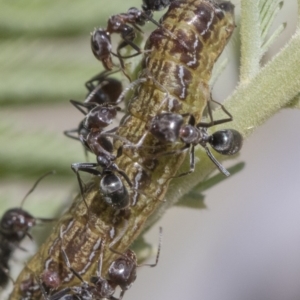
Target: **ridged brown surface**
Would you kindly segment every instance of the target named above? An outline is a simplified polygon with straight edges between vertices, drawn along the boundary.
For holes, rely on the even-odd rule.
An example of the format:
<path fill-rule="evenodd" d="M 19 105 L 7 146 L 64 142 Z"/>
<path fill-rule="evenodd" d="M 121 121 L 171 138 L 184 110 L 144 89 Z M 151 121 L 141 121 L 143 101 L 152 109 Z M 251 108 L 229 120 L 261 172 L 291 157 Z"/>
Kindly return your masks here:
<path fill-rule="evenodd" d="M 62 283 L 59 289 L 69 286 L 79 285 L 79 282 L 67 268 L 61 256 L 61 246 L 60 231 L 63 230 L 63 243 L 72 267 L 88 281 L 91 275 L 95 275 L 99 254 L 100 240 L 105 240 L 106 246 L 104 256 L 103 276 L 105 276 L 108 266 L 117 257 L 107 248 L 108 244 L 126 228 L 126 232 L 120 241 L 113 248 L 123 253 L 139 235 L 147 219 L 161 204 L 168 187 L 170 177 L 175 176 L 186 155 L 182 153 L 174 155 L 157 155 L 162 151 L 168 151 L 182 147 L 182 144 L 174 145 L 161 145 L 148 133 L 140 149 L 124 149 L 121 157 L 116 160 L 116 164 L 128 175 L 133 184 L 135 190 L 130 190 L 131 200 L 131 206 L 128 211 L 117 214 L 114 209 L 105 204 L 99 191 L 99 179 L 95 178 L 90 183 L 85 192 L 85 196 L 89 207 L 89 215 L 80 195 L 77 196 L 70 210 L 64 214 L 55 226 L 51 235 L 41 247 L 36 255 L 29 261 L 17 280 L 15 287 L 10 299 L 15 300 L 22 299 L 21 286 L 28 278 L 41 275 L 45 269 L 58 272 Z M 170 111 L 181 114 L 186 113 L 192 113 L 199 123 L 210 93 L 208 84 L 215 61 L 223 50 L 234 28 L 233 7 L 228 1 L 221 7 L 210 1 L 198 0 L 173 1 L 162 20 L 162 28 L 157 28 L 150 36 L 145 47 L 149 51 L 144 58 L 143 70 L 139 78 L 146 78 L 146 82 L 140 83 L 128 107 L 128 115 L 124 117 L 123 121 L 118 131 L 119 135 L 133 143 L 137 143 L 146 131 L 147 122 L 154 116 L 163 111 Z M 40 299 L 40 292 L 38 287 L 36 293 L 31 299 Z M 114 146 L 116 150 L 123 143 L 116 141 Z"/>

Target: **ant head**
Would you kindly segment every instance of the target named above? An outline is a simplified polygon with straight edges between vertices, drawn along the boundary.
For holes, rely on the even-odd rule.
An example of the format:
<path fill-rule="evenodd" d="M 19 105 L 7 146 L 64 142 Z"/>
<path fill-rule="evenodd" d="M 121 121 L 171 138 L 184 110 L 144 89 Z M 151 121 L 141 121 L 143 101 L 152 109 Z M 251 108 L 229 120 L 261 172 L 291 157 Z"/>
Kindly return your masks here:
<path fill-rule="evenodd" d="M 129 249 L 120 257 L 113 262 L 112 263 L 109 268 L 108 273 L 109 280 L 115 284 L 120 286 L 122 290 L 127 290 L 135 280 L 136 279 L 136 275 L 137 261 L 136 255 L 133 251 Z"/>
<path fill-rule="evenodd" d="M 149 126 L 149 130 L 159 141 L 164 142 L 174 142 L 178 139 L 179 135 L 180 129 L 183 123 L 183 118 L 182 116 L 178 114 L 168 113 L 160 113 L 162 114 L 157 115 L 152 119 L 150 124 Z"/>
<path fill-rule="evenodd" d="M 117 113 L 117 108 L 113 106 L 101 106 L 99 105 L 90 110 L 90 111 L 86 116 L 84 120 L 83 127 L 84 127 L 88 130 L 95 128 L 97 129 L 106 127 L 111 124 L 114 118 L 116 117 Z"/>
<path fill-rule="evenodd" d="M 23 240 L 24 236 L 28 234 L 28 230 L 36 224 L 36 221 L 34 217 L 22 209 L 20 208 L 16 208 L 6 211 L 6 212 L 3 216 L 0 223 L 0 232 L 4 235 L 8 235 L 11 241 L 14 240 L 14 241 L 18 241 Z"/>
<path fill-rule="evenodd" d="M 158 11 L 162 10 L 168 6 L 170 5 L 170 3 L 174 0 L 143 0 L 143 2 L 142 9 L 146 11 L 150 10 L 154 11 Z"/>
<path fill-rule="evenodd" d="M 46 287 L 48 288 L 55 289 L 60 286 L 61 282 L 59 275 L 56 271 L 44 270 L 40 277 L 41 277 L 41 280 Z"/>
<path fill-rule="evenodd" d="M 90 278 L 90 282 L 94 284 L 97 294 L 98 297 L 102 299 L 102 298 L 106 298 L 110 299 L 110 297 L 114 294 L 115 290 L 115 286 L 111 285 L 109 281 L 98 276 L 93 276 Z"/>
<path fill-rule="evenodd" d="M 93 33 L 91 35 L 91 48 L 93 53 L 96 58 L 102 62 L 106 70 L 112 70 L 113 66 L 111 55 L 111 51 L 112 47 L 110 37 L 106 30 L 102 29 L 95 29 Z"/>
<path fill-rule="evenodd" d="M 212 148 L 218 152 L 218 153 L 226 155 L 233 155 L 237 153 L 241 148 L 243 143 L 243 139 L 241 135 L 238 131 L 231 129 L 227 129 L 225 130 L 221 130 L 214 133 L 210 136 L 208 141 Z"/>
<path fill-rule="evenodd" d="M 129 197 L 128 192 L 121 179 L 115 174 L 111 172 L 109 172 L 103 176 L 100 182 L 100 189 L 102 192 L 104 196 L 106 203 L 118 209 L 122 209 L 126 208 L 129 204 Z"/>

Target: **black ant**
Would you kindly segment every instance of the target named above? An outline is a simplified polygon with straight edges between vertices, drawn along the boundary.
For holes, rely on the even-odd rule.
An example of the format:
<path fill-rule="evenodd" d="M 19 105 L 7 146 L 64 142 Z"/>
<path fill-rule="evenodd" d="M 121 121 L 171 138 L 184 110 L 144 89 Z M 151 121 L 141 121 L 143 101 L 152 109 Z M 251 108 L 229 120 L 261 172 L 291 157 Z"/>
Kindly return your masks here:
<path fill-rule="evenodd" d="M 54 173 L 54 170 L 42 176 L 37 180 L 33 186 L 25 196 L 22 201 L 20 207 L 7 210 L 2 217 L 0 221 L 0 287 L 4 287 L 7 283 L 9 278 L 9 268 L 8 263 L 10 258 L 13 251 L 17 248 L 25 250 L 19 246 L 20 242 L 27 236 L 31 239 L 33 239 L 29 232 L 29 230 L 40 222 L 46 222 L 53 221 L 53 219 L 39 218 L 34 217 L 23 209 L 22 207 L 26 198 L 33 192 L 40 181 L 47 176 Z"/>
<path fill-rule="evenodd" d="M 99 105 L 95 103 L 89 103 L 90 110 L 86 115 L 82 123 L 83 130 L 79 132 L 79 139 L 87 150 L 96 155 L 97 163 L 75 163 L 71 165 L 72 170 L 75 172 L 78 180 L 81 193 L 84 201 L 83 188 L 80 176 L 78 171 L 86 172 L 101 177 L 100 188 L 106 202 L 116 208 L 123 209 L 127 207 L 129 203 L 129 197 L 128 192 L 121 179 L 116 173 L 120 174 L 126 181 L 129 186 L 132 187 L 130 180 L 124 171 L 120 170 L 114 162 L 116 158 L 122 155 L 122 148 L 120 147 L 117 151 L 116 156 L 113 152 L 113 145 L 111 139 L 105 134 L 113 134 L 117 129 L 117 127 L 106 131 L 102 130 L 111 124 L 117 113 L 120 108 L 115 105 L 107 104 Z M 87 105 L 75 101 L 71 102 L 81 111 L 85 113 L 80 106 L 84 107 Z M 102 167 L 102 171 L 97 170 L 98 166 Z"/>
<path fill-rule="evenodd" d="M 117 72 L 118 71 L 111 72 L 103 71 L 92 78 L 85 83 L 86 88 L 88 89 L 88 93 L 83 103 L 78 102 L 74 100 L 70 100 L 72 104 L 83 113 L 86 115 L 94 106 L 89 104 L 93 103 L 101 105 L 106 104 L 114 104 L 118 99 L 123 89 L 121 81 L 114 78 L 108 76 Z M 64 131 L 64 134 L 68 137 L 78 140 L 80 135 L 88 135 L 87 129 L 83 125 L 83 121 L 81 121 L 78 127 L 75 129 Z M 80 108 L 79 106 L 85 107 L 86 111 Z"/>
<path fill-rule="evenodd" d="M 189 114 L 182 115 L 166 112 L 168 113 L 162 113 L 154 117 L 151 121 L 149 127 L 149 131 L 160 141 L 164 143 L 173 143 L 180 139 L 185 145 L 183 148 L 165 153 L 163 154 L 172 154 L 183 151 L 185 149 L 190 148 L 190 170 L 175 177 L 180 177 L 188 174 L 194 172 L 195 166 L 195 146 L 199 144 L 204 148 L 208 156 L 217 167 L 225 176 L 229 176 L 230 174 L 216 159 L 207 147 L 207 143 L 210 144 L 213 149 L 219 153 L 225 155 L 234 155 L 241 149 L 242 145 L 243 139 L 240 133 L 233 129 L 227 129 L 218 131 L 210 135 L 207 132 L 207 127 L 213 126 L 209 123 L 203 123 L 195 124 L 195 120 L 193 116 Z M 229 121 L 229 119 L 223 119 L 225 120 L 216 121 L 211 124 L 215 125 Z M 189 117 L 188 124 L 184 124 L 184 117 Z M 229 115 L 231 120 L 232 118 L 230 114 L 226 111 Z"/>
<path fill-rule="evenodd" d="M 111 55 L 117 56 L 119 58 L 122 69 L 124 69 L 123 58 L 129 58 L 141 54 L 143 51 L 133 42 L 136 37 L 136 30 L 142 32 L 139 26 L 143 26 L 148 21 L 150 21 L 160 28 L 162 26 L 153 19 L 153 12 L 162 10 L 168 6 L 174 0 L 143 0 L 142 11 L 134 7 L 129 9 L 127 13 L 123 13 L 111 16 L 108 21 L 106 29 L 101 28 L 95 29 L 91 36 L 91 45 L 92 51 L 96 58 L 102 62 L 105 69 L 108 70 L 112 70 L 113 64 Z M 110 35 L 114 33 L 120 34 L 123 40 L 117 47 L 117 53 L 112 53 L 112 47 Z M 130 45 L 136 52 L 136 54 L 124 57 L 120 53 L 121 49 L 128 45 Z"/>
<path fill-rule="evenodd" d="M 121 289 L 121 293 L 118 299 L 121 300 L 126 292 L 131 286 L 136 279 L 136 271 L 137 267 L 146 266 L 153 267 L 157 266 L 159 259 L 160 252 L 162 240 L 162 229 L 160 226 L 159 231 L 159 243 L 155 263 L 151 264 L 144 264 L 140 265 L 137 263 L 137 259 L 136 255 L 133 251 L 129 249 L 123 254 L 116 251 L 111 248 L 109 249 L 121 256 L 111 263 L 108 270 L 108 277 L 107 281 L 110 286 L 115 290 L 118 285 Z M 96 276 L 91 278 L 91 282 L 97 286 L 104 279 L 101 276 L 101 268 L 100 264 L 102 257 L 100 257 L 98 271 Z"/>
<path fill-rule="evenodd" d="M 106 202 L 116 208 L 121 209 L 126 208 L 129 203 L 129 196 L 127 190 L 119 176 L 114 173 L 118 173 L 124 178 L 131 188 L 132 185 L 126 173 L 119 169 L 113 161 L 122 154 L 122 148 L 118 149 L 116 155 L 113 152 L 113 147 L 112 142 L 106 134 L 111 134 L 115 132 L 118 127 L 104 131 L 105 128 L 111 125 L 117 114 L 121 109 L 117 106 L 123 99 L 119 97 L 122 93 L 122 86 L 120 82 L 107 76 L 116 72 L 110 72 L 104 71 L 90 80 L 86 84 L 90 89 L 94 88 L 83 103 L 74 100 L 70 100 L 73 105 L 86 116 L 77 129 L 64 132 L 66 135 L 72 138 L 80 140 L 86 151 L 89 151 L 96 155 L 97 163 L 75 163 L 71 165 L 72 170 L 76 173 L 82 197 L 84 201 L 82 182 L 78 171 L 86 172 L 101 177 L 100 188 Z M 95 80 L 99 81 L 96 87 L 92 84 Z M 101 172 L 97 170 L 98 166 L 103 167 Z M 77 132 L 77 136 L 72 135 L 73 132 Z M 106 86 L 106 90 L 102 89 Z"/>
<path fill-rule="evenodd" d="M 129 249 L 123 254 L 116 251 L 110 248 L 110 250 L 120 255 L 121 256 L 111 263 L 108 270 L 107 279 L 102 277 L 103 249 L 104 241 L 101 242 L 100 253 L 98 264 L 98 268 L 96 276 L 92 276 L 90 279 L 90 283 L 86 282 L 81 276 L 71 265 L 66 252 L 63 246 L 63 235 L 61 229 L 61 239 L 62 243 L 61 252 L 64 260 L 68 268 L 81 282 L 81 286 L 68 287 L 52 295 L 48 296 L 44 287 L 38 278 L 37 280 L 45 300 L 84 300 L 101 299 L 105 298 L 111 300 L 121 300 L 127 290 L 131 287 L 137 276 L 136 271 L 137 267 L 146 266 L 155 267 L 157 264 L 159 259 L 161 244 L 162 228 L 160 228 L 158 252 L 157 250 L 156 260 L 154 264 L 148 264 L 138 265 L 136 255 L 133 251 Z M 118 298 L 113 296 L 117 287 L 120 287 L 121 292 Z"/>
<path fill-rule="evenodd" d="M 185 176 L 195 171 L 195 146 L 199 144 L 204 148 L 208 156 L 217 167 L 225 176 L 229 176 L 230 174 L 215 158 L 207 146 L 207 142 L 217 152 L 224 155 L 234 155 L 241 149 L 243 141 L 241 134 L 237 131 L 232 129 L 229 129 L 218 131 L 211 135 L 207 134 L 207 128 L 216 125 L 228 122 L 233 120 L 232 115 L 227 111 L 223 105 L 211 99 L 209 100 L 218 104 L 228 117 L 220 120 L 213 120 L 212 111 L 209 101 L 207 105 L 208 112 L 211 122 L 207 123 L 199 122 L 201 123 L 196 124 L 194 116 L 188 113 L 184 114 L 179 114 L 168 112 L 161 113 L 152 118 L 146 127 L 146 131 L 137 144 L 133 144 L 128 141 L 127 140 L 112 134 L 111 136 L 124 142 L 124 148 L 138 148 L 142 147 L 143 142 L 149 132 L 164 144 L 169 143 L 174 143 L 180 139 L 185 145 L 181 149 L 157 154 L 156 156 L 180 153 L 186 149 L 190 149 L 190 170 L 175 177 Z M 188 117 L 188 124 L 184 124 L 184 120 Z"/>

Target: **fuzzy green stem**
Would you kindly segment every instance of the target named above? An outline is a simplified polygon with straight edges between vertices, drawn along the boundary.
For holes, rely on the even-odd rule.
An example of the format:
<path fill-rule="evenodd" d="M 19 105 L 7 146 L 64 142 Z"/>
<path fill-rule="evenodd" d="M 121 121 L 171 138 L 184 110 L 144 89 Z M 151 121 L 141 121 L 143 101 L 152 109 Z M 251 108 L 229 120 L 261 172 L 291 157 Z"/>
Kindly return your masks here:
<path fill-rule="evenodd" d="M 297 27 L 299 30 L 300 26 L 300 0 L 297 0 L 298 8 L 298 18 Z"/>
<path fill-rule="evenodd" d="M 240 79 L 241 83 L 245 84 L 249 82 L 259 71 L 260 66 L 261 50 L 261 35 L 259 13 L 259 0 L 255 0 L 251 1 L 247 0 L 241 0 L 241 20 L 242 20 L 240 33 L 241 39 L 241 56 Z"/>
<path fill-rule="evenodd" d="M 240 84 L 231 97 L 225 101 L 225 106 L 234 116 L 234 121 L 230 123 L 229 127 L 237 130 L 246 138 L 258 127 L 283 108 L 293 99 L 298 95 L 300 84 L 300 73 L 298 67 L 300 64 L 300 30 L 297 31 L 288 44 L 246 85 Z M 195 170 L 191 175 L 182 177 L 178 180 L 173 180 L 166 196 L 166 202 L 163 203 L 159 211 L 149 220 L 149 224 L 155 221 L 166 209 L 174 204 L 185 194 L 201 181 L 208 177 L 215 168 L 213 164 L 202 149 L 199 146 L 196 152 L 198 160 Z M 216 119 L 222 118 L 222 112 L 219 108 L 214 115 Z M 228 127 L 228 123 L 223 125 L 217 126 L 213 130 L 218 130 Z M 187 161 L 182 168 L 188 169 Z M 224 159 L 224 157 L 217 156 L 218 160 Z"/>

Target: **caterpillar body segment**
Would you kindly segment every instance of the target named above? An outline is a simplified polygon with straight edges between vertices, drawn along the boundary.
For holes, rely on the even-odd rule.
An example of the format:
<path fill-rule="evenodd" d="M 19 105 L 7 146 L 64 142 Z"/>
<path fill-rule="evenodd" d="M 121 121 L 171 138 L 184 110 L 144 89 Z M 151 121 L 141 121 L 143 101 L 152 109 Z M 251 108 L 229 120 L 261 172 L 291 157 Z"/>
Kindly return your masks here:
<path fill-rule="evenodd" d="M 66 268 L 61 254 L 60 227 L 66 228 L 64 232 L 64 247 L 72 267 L 84 280 L 89 281 L 97 269 L 98 252 L 103 240 L 107 246 L 104 248 L 102 273 L 106 274 L 110 263 L 119 256 L 109 248 L 111 247 L 120 253 L 124 253 L 141 232 L 148 218 L 162 203 L 171 178 L 175 176 L 185 157 L 186 152 L 179 152 L 173 155 L 157 156 L 157 152 L 179 149 L 185 144 L 181 142 L 170 145 L 163 144 L 150 133 L 147 127 L 152 118 L 163 112 L 170 112 L 183 115 L 192 114 L 198 124 L 201 120 L 202 115 L 210 96 L 208 84 L 215 61 L 222 52 L 234 28 L 233 5 L 228 1 L 218 4 L 208 0 L 175 0 L 171 2 L 168 10 L 161 20 L 161 26 L 152 32 L 146 44 L 145 55 L 142 65 L 143 69 L 139 78 L 141 80 L 129 104 L 128 111 L 115 134 L 121 138 L 114 141 L 114 150 L 123 145 L 123 154 L 114 161 L 118 168 L 124 171 L 132 183 L 132 188 L 124 181 L 129 192 L 130 202 L 130 209 L 117 211 L 105 202 L 99 188 L 100 177 L 94 177 L 84 191 L 86 205 L 82 200 L 81 194 L 77 196 L 71 208 L 66 212 L 55 226 L 52 233 L 34 257 L 29 261 L 17 280 L 10 300 L 25 299 L 29 286 L 24 284 L 33 278 L 30 291 L 32 300 L 38 300 L 41 296 L 40 289 L 33 276 L 41 276 L 47 269 L 60 275 L 60 289 L 80 285 L 79 279 Z"/>

